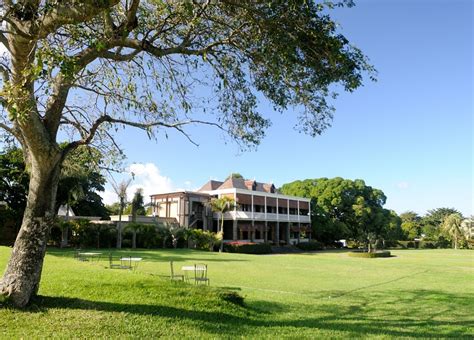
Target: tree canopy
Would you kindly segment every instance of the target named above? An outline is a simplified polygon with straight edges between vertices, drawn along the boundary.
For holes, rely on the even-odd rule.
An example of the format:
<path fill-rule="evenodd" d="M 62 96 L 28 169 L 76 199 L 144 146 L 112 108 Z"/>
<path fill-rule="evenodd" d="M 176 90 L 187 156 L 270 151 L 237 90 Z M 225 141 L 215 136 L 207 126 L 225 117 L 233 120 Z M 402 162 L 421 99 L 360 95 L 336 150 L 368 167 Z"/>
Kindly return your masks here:
<path fill-rule="evenodd" d="M 225 180 L 227 180 L 231 178 L 241 179 L 245 179 L 244 178 L 240 173 L 236 172 L 235 173 L 233 172 L 228 176 L 227 176 Z"/>
<path fill-rule="evenodd" d="M 446 234 L 453 243 L 454 249 L 458 249 L 458 245 L 459 241 L 465 239 L 465 235 L 464 231 L 461 226 L 462 222 L 462 218 L 461 214 L 457 213 L 453 213 L 447 216 L 446 216 L 442 223 L 440 227 L 442 232 Z"/>
<path fill-rule="evenodd" d="M 330 123 L 333 109 L 327 99 L 332 96 L 330 85 L 337 82 L 345 90 L 351 91 L 360 86 L 364 72 L 373 72 L 364 55 L 337 30 L 337 24 L 326 14 L 326 8 L 335 5 L 328 1 L 321 4 L 303 1 L 268 2 L 210 1 L 195 2 L 187 1 L 82 1 L 71 0 L 40 2 L 6 0 L 2 20 L 10 30 L 1 35 L 0 41 L 9 52 L 10 57 L 1 67 L 3 77 L 1 102 L 5 108 L 1 126 L 26 145 L 27 130 L 35 130 L 39 138 L 56 137 L 59 129 L 66 129 L 78 137 L 69 147 L 102 141 L 111 135 L 108 127 L 111 123 L 128 124 L 145 130 L 151 136 L 161 127 L 170 127 L 182 132 L 185 124 L 204 122 L 198 116 L 192 118 L 196 105 L 206 105 L 207 110 L 214 108 L 213 119 L 206 122 L 219 126 L 244 145 L 258 144 L 271 120 L 257 110 L 256 91 L 261 92 L 274 103 L 276 109 L 284 110 L 290 106 L 300 109 L 298 129 L 312 135 L 320 134 Z M 202 87 L 209 87 L 213 97 L 192 99 Z M 337 5 L 353 5 L 350 1 L 337 2 Z"/>
<path fill-rule="evenodd" d="M 407 211 L 399 215 L 402 221 L 401 226 L 403 230 L 405 238 L 409 240 L 413 240 L 414 238 L 421 237 L 422 233 L 422 218 L 415 212 L 411 211 Z"/>
<path fill-rule="evenodd" d="M 0 153 L 0 201 L 4 201 L 14 211 L 20 213 L 19 218 L 22 216 L 26 203 L 26 199 L 28 187 L 29 177 L 27 170 L 26 170 L 21 149 L 15 148 L 11 148 L 5 150 Z"/>
<path fill-rule="evenodd" d="M 400 222 L 395 213 L 383 208 L 386 198 L 382 191 L 366 185 L 363 180 L 349 180 L 338 177 L 333 179 L 324 178 L 295 181 L 282 186 L 281 192 L 285 194 L 311 198 L 312 216 L 312 221 L 316 237 L 325 242 L 332 242 L 346 237 L 370 244 L 374 239 L 390 236 L 399 237 Z"/>

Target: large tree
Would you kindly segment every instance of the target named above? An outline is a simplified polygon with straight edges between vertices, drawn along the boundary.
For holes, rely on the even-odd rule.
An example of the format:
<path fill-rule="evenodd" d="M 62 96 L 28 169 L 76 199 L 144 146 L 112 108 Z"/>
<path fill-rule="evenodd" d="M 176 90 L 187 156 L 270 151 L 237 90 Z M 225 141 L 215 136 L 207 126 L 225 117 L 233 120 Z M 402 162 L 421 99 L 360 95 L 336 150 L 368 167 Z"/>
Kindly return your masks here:
<path fill-rule="evenodd" d="M 422 231 L 426 238 L 427 239 L 435 241 L 439 241 L 441 239 L 445 236 L 441 227 L 444 220 L 449 216 L 453 214 L 460 214 L 460 212 L 453 208 L 442 207 L 440 208 L 432 209 L 428 211 L 421 221 L 422 225 Z"/>
<path fill-rule="evenodd" d="M 132 249 L 136 249 L 136 237 L 137 231 L 140 227 L 136 223 L 137 214 L 138 215 L 145 215 L 146 211 L 144 205 L 143 189 L 142 188 L 138 188 L 135 192 L 131 204 L 132 222 L 133 222 L 131 227 L 132 231 Z"/>
<path fill-rule="evenodd" d="M 399 215 L 402 221 L 401 227 L 404 232 L 404 238 L 409 240 L 413 240 L 413 239 L 421 236 L 422 232 L 422 221 L 420 216 L 415 212 L 411 211 L 407 211 Z"/>
<path fill-rule="evenodd" d="M 458 249 L 458 245 L 459 241 L 465 239 L 465 233 L 462 227 L 462 215 L 458 213 L 454 213 L 447 216 L 443 221 L 440 226 L 441 230 L 445 233 L 452 242 L 454 249 Z"/>
<path fill-rule="evenodd" d="M 3 108 L 0 127 L 21 144 L 31 173 L 27 205 L 19 234 L 0 285 L 0 292 L 5 295 L 17 306 L 24 306 L 38 290 L 48 234 L 53 218 L 60 168 L 67 154 L 79 146 L 90 144 L 113 147 L 112 134 L 117 127 L 127 125 L 142 129 L 151 137 L 167 128 L 175 129 L 191 140 L 185 129 L 188 124 L 200 123 L 217 126 L 243 147 L 258 145 L 271 121 L 258 110 L 256 92 L 262 93 L 280 111 L 293 106 L 299 114 L 299 130 L 315 136 L 330 125 L 333 109 L 327 99 L 334 96 L 331 89 L 340 88 L 351 92 L 361 85 L 363 74 L 374 72 L 361 51 L 349 44 L 328 14 L 328 8 L 338 5 L 352 5 L 352 0 L 342 0 L 337 3 L 295 0 L 281 1 L 245 1 L 73 0 L 4 0 L 0 22 L 0 44 L 8 54 L 0 64 L 1 86 L 0 102 Z M 60 136 L 69 136 L 64 147 L 59 144 Z"/>
<path fill-rule="evenodd" d="M 119 200 L 119 219 L 117 225 L 117 237 L 116 248 L 121 250 L 122 244 L 122 216 L 127 203 L 127 190 L 132 180 L 133 179 L 127 179 L 129 180 L 124 180 L 118 183 L 118 184 L 113 180 L 112 185 L 114 191 L 117 195 Z"/>
<path fill-rule="evenodd" d="M 392 212 L 382 207 L 387 199 L 381 190 L 366 185 L 364 181 L 359 179 L 351 180 L 337 177 L 330 179 L 326 178 L 299 180 L 282 186 L 281 191 L 285 194 L 311 198 L 312 216 L 313 229 L 317 238 L 324 242 L 332 242 L 344 238 L 349 238 L 361 241 L 369 245 L 377 239 L 396 234 L 399 224 Z"/>

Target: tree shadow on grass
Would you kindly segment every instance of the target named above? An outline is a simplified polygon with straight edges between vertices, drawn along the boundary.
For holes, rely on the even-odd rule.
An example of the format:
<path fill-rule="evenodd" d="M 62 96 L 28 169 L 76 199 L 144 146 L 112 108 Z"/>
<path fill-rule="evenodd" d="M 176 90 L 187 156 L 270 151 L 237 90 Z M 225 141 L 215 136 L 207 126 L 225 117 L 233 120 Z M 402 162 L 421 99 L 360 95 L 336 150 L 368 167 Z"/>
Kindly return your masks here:
<path fill-rule="evenodd" d="M 246 308 L 238 306 L 217 310 L 193 309 L 192 304 L 187 309 L 169 305 L 132 304 L 98 301 L 93 301 L 76 298 L 39 296 L 34 305 L 29 308 L 30 312 L 43 312 L 49 309 L 56 308 L 113 312 L 169 318 L 175 322 L 186 321 L 208 333 L 218 336 L 257 336 L 271 332 L 272 327 L 276 331 L 296 329 L 299 336 L 311 336 L 318 332 L 327 332 L 333 336 L 361 337 L 372 336 L 411 337 L 419 338 L 436 337 L 473 338 L 474 321 L 469 312 L 474 299 L 472 294 L 454 294 L 431 290 L 417 290 L 411 291 L 353 292 L 337 299 L 322 301 L 318 304 L 302 306 L 301 312 L 293 306 L 265 301 L 251 301 Z M 329 293 L 337 297 L 337 292 Z"/>
<path fill-rule="evenodd" d="M 98 252 L 102 253 L 101 259 L 107 259 L 109 254 L 115 257 L 125 256 L 138 257 L 143 258 L 143 261 L 154 262 L 184 261 L 193 263 L 200 262 L 247 262 L 248 260 L 244 259 L 240 259 L 233 257 L 222 256 L 218 253 L 212 252 L 199 251 L 190 249 L 171 249 L 161 250 L 157 249 L 153 250 L 133 249 L 124 249 L 120 250 L 114 249 L 83 249 L 82 252 Z M 48 255 L 65 258 L 64 257 L 74 258 L 76 250 L 52 249 L 48 249 Z"/>

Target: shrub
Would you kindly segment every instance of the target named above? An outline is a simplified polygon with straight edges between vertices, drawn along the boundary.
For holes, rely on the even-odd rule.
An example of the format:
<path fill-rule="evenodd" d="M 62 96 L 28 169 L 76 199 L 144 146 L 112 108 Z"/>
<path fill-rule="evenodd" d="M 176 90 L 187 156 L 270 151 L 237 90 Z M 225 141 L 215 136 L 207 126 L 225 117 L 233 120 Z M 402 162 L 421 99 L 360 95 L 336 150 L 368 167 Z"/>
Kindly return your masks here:
<path fill-rule="evenodd" d="M 218 234 L 214 233 L 210 231 L 204 231 L 200 229 L 192 229 L 189 234 L 189 239 L 193 241 L 195 245 L 195 248 L 203 250 L 207 250 L 212 251 L 215 245 L 219 243 L 222 237 Z"/>
<path fill-rule="evenodd" d="M 468 239 L 467 241 L 467 245 L 468 249 L 474 249 L 474 240 L 472 239 Z"/>
<path fill-rule="evenodd" d="M 403 249 L 403 246 L 399 241 L 395 240 L 385 240 L 385 247 L 392 248 L 397 248 L 402 247 Z"/>
<path fill-rule="evenodd" d="M 258 254 L 268 254 L 272 252 L 270 244 L 263 243 L 241 242 L 229 242 L 224 244 L 224 251 L 232 253 Z"/>
<path fill-rule="evenodd" d="M 364 247 L 364 244 L 356 240 L 348 240 L 347 243 L 347 247 L 351 249 L 356 249 Z"/>
<path fill-rule="evenodd" d="M 73 220 L 68 222 L 70 226 L 71 233 L 71 237 L 69 240 L 70 244 L 76 247 L 94 247 L 97 242 L 97 227 L 91 224 L 89 220 L 83 219 Z"/>
<path fill-rule="evenodd" d="M 317 241 L 311 241 L 307 242 L 303 242 L 298 244 L 296 244 L 296 247 L 304 251 L 321 250 L 323 249 L 323 244 Z"/>
<path fill-rule="evenodd" d="M 434 249 L 436 248 L 436 244 L 433 242 L 427 241 L 423 241 L 421 242 L 420 243 L 420 248 L 425 249 Z"/>
<path fill-rule="evenodd" d="M 368 258 L 373 258 L 390 257 L 391 255 L 390 251 L 379 251 L 375 252 L 351 252 L 350 251 L 349 256 L 353 257 Z"/>
<path fill-rule="evenodd" d="M 451 242 L 442 236 L 441 235 L 436 243 L 436 247 L 439 248 L 450 248 L 451 246 Z"/>

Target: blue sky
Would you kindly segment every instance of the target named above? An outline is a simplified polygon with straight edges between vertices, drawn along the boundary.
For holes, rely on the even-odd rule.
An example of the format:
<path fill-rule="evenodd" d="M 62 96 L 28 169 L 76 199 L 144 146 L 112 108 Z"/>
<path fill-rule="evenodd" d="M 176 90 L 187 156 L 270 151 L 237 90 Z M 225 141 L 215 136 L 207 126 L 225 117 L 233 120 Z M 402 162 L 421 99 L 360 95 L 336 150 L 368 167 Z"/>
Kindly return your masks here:
<path fill-rule="evenodd" d="M 354 8 L 334 10 L 331 14 L 341 26 L 342 33 L 368 56 L 378 71 L 378 81 L 374 83 L 367 80 L 364 87 L 350 94 L 341 94 L 335 102 L 336 112 L 332 127 L 316 139 L 300 134 L 292 128 L 296 121 L 291 110 L 282 115 L 273 112 L 269 103 L 262 99 L 259 106 L 272 120 L 273 124 L 257 151 L 240 153 L 237 146 L 210 127 L 193 127 L 189 131 L 200 147 L 191 144 L 182 136 L 170 130 L 167 138 L 160 137 L 157 143 L 150 141 L 141 132 L 128 129 L 117 136 L 128 157 L 127 163 L 140 163 L 131 168 L 137 174 L 131 190 L 143 185 L 147 194 L 179 189 L 194 190 L 211 178 L 222 179 L 232 172 L 238 172 L 247 177 L 266 182 L 274 182 L 276 186 L 298 179 L 339 176 L 351 179 L 364 179 L 366 184 L 383 190 L 388 197 L 386 207 L 400 213 L 411 209 L 423 215 L 427 210 L 442 207 L 454 207 L 467 216 L 473 213 L 473 2 L 469 0 L 358 0 Z M 104 196 L 109 203 L 115 199 L 109 186 Z"/>

